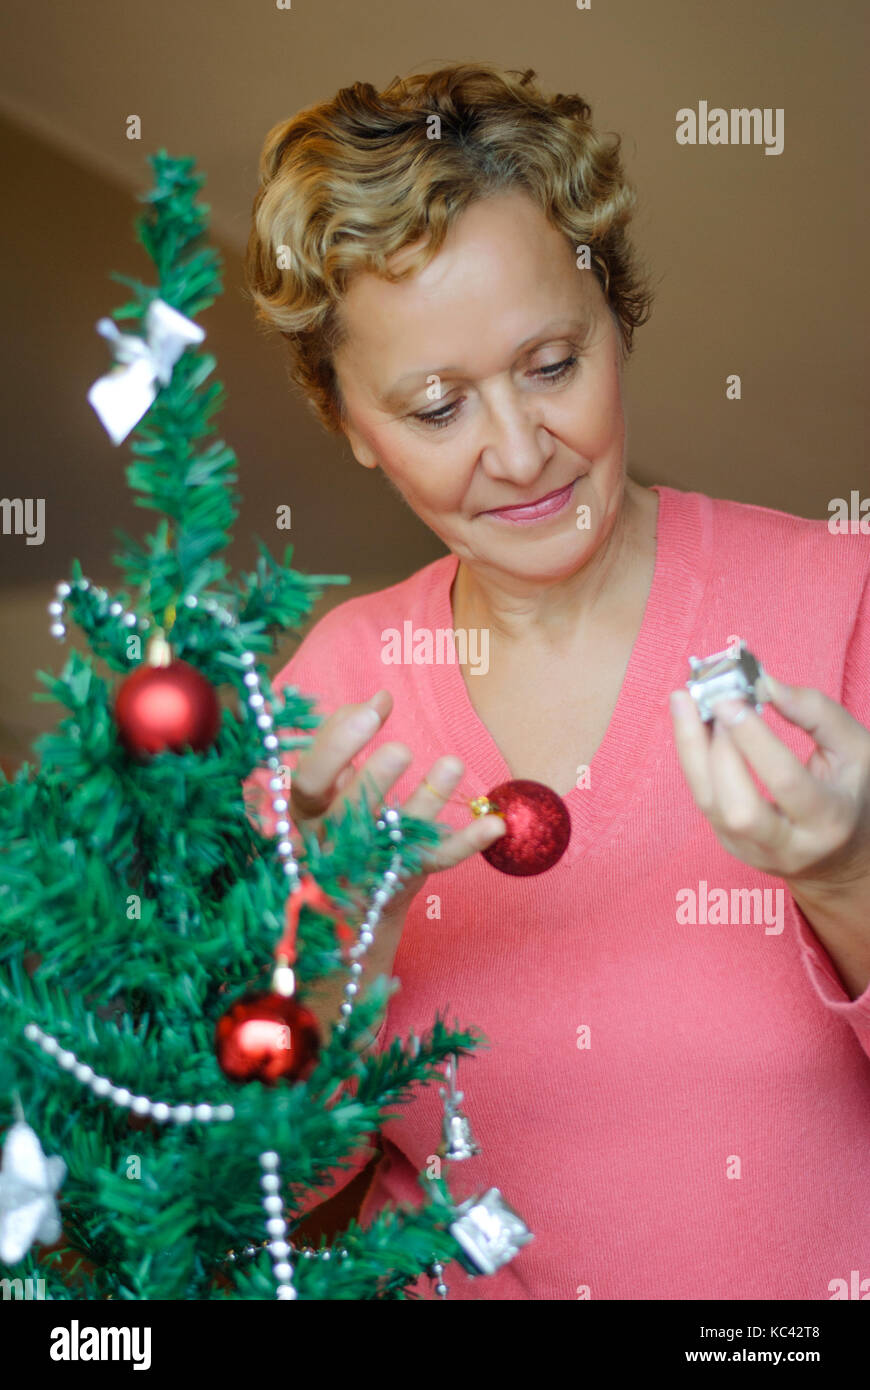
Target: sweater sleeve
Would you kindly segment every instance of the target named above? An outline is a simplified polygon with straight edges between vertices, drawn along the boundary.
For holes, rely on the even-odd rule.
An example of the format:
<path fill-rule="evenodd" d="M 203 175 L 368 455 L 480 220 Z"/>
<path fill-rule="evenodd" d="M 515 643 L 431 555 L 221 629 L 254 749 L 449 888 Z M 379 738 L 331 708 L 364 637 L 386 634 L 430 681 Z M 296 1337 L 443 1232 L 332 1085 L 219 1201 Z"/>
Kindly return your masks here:
<path fill-rule="evenodd" d="M 804 965 L 817 996 L 828 1009 L 852 1027 L 863 1050 L 870 1059 L 870 983 L 864 992 L 854 1000 L 850 998 L 828 953 L 813 931 L 807 919 L 790 894 L 786 892 L 787 908 L 791 913 Z"/>
<path fill-rule="evenodd" d="M 843 986 L 833 961 L 813 931 L 807 919 L 788 892 L 786 898 L 791 912 L 805 967 L 816 993 L 824 1005 L 852 1027 L 865 1053 L 870 1057 L 870 986 L 856 999 L 851 999 Z M 850 714 L 870 730 L 870 572 L 865 580 L 857 615 L 850 637 L 845 658 L 841 703 Z"/>
<path fill-rule="evenodd" d="M 868 564 L 868 572 L 865 577 L 863 591 L 857 615 L 848 645 L 845 659 L 842 698 L 841 703 L 861 723 L 870 729 L 870 564 Z"/>
<path fill-rule="evenodd" d="M 272 689 L 279 697 L 284 687 L 294 687 L 302 694 L 316 699 L 313 712 L 323 719 L 342 704 L 361 697 L 342 693 L 335 653 L 348 639 L 347 633 L 342 640 L 336 613 L 331 612 L 313 627 L 289 662 L 280 670 L 272 682 Z M 300 1219 L 324 1202 L 340 1193 L 368 1164 L 374 1151 L 370 1143 L 349 1159 L 347 1168 L 335 1167 L 330 1169 L 319 1187 L 310 1191 L 298 1202 L 297 1211 Z M 274 836 L 276 816 L 272 808 L 269 787 L 270 773 L 260 767 L 249 778 L 245 785 L 250 807 L 255 810 L 264 833 Z M 299 754 L 294 752 L 283 755 L 284 765 L 292 769 Z M 381 1042 L 386 1024 L 386 1011 L 373 1046 L 376 1051 Z M 353 1096 L 356 1088 L 356 1077 L 342 1087 L 344 1095 Z M 328 1030 L 331 1021 L 322 1019 L 320 1024 Z"/>

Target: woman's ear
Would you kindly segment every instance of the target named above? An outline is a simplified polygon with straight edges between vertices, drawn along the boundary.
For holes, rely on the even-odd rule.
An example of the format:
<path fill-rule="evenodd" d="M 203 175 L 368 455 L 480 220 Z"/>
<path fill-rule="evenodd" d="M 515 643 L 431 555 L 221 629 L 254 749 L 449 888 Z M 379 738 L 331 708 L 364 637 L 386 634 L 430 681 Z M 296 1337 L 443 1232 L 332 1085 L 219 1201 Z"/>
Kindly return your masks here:
<path fill-rule="evenodd" d="M 377 458 L 371 447 L 353 427 L 346 425 L 344 431 L 352 452 L 358 463 L 367 468 L 375 468 L 379 465 Z"/>

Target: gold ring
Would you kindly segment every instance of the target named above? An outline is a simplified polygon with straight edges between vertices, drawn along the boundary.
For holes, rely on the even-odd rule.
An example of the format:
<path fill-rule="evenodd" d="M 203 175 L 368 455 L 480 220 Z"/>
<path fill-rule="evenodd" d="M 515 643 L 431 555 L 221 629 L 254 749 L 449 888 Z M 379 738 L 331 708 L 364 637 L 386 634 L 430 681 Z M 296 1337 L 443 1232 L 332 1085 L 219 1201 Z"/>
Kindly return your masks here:
<path fill-rule="evenodd" d="M 426 778 L 423 778 L 423 785 L 438 797 L 446 802 L 450 800 L 449 796 L 441 793 L 434 788 Z"/>

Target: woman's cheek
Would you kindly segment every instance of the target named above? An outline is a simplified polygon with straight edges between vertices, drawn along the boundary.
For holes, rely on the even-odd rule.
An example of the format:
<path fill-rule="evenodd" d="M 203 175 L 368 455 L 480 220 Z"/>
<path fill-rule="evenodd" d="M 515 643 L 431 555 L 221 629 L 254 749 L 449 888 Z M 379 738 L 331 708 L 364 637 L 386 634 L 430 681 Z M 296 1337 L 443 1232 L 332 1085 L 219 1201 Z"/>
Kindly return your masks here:
<path fill-rule="evenodd" d="M 615 442 L 619 442 L 624 434 L 624 422 L 619 392 L 614 392 L 609 382 L 603 382 L 600 391 L 593 392 L 585 400 L 579 416 L 579 425 L 575 424 L 574 432 L 577 439 L 577 452 L 591 461 L 598 459 L 609 453 Z"/>
<path fill-rule="evenodd" d="M 472 470 L 465 470 L 442 449 L 430 452 L 424 446 L 418 450 L 415 459 L 403 461 L 397 483 L 410 505 L 432 513 L 441 513 L 460 509 L 469 485 Z"/>

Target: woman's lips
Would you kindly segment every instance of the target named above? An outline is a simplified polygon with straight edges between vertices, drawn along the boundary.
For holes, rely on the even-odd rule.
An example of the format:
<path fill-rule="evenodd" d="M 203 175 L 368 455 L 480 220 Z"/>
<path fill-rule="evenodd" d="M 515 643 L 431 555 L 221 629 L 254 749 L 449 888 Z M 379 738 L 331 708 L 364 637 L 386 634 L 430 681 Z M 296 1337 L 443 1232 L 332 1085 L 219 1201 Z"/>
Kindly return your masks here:
<path fill-rule="evenodd" d="M 573 482 L 564 488 L 547 495 L 535 502 L 526 505 L 488 511 L 484 514 L 516 524 L 528 524 L 541 518 L 553 515 L 562 510 L 570 500 L 574 486 Z"/>

